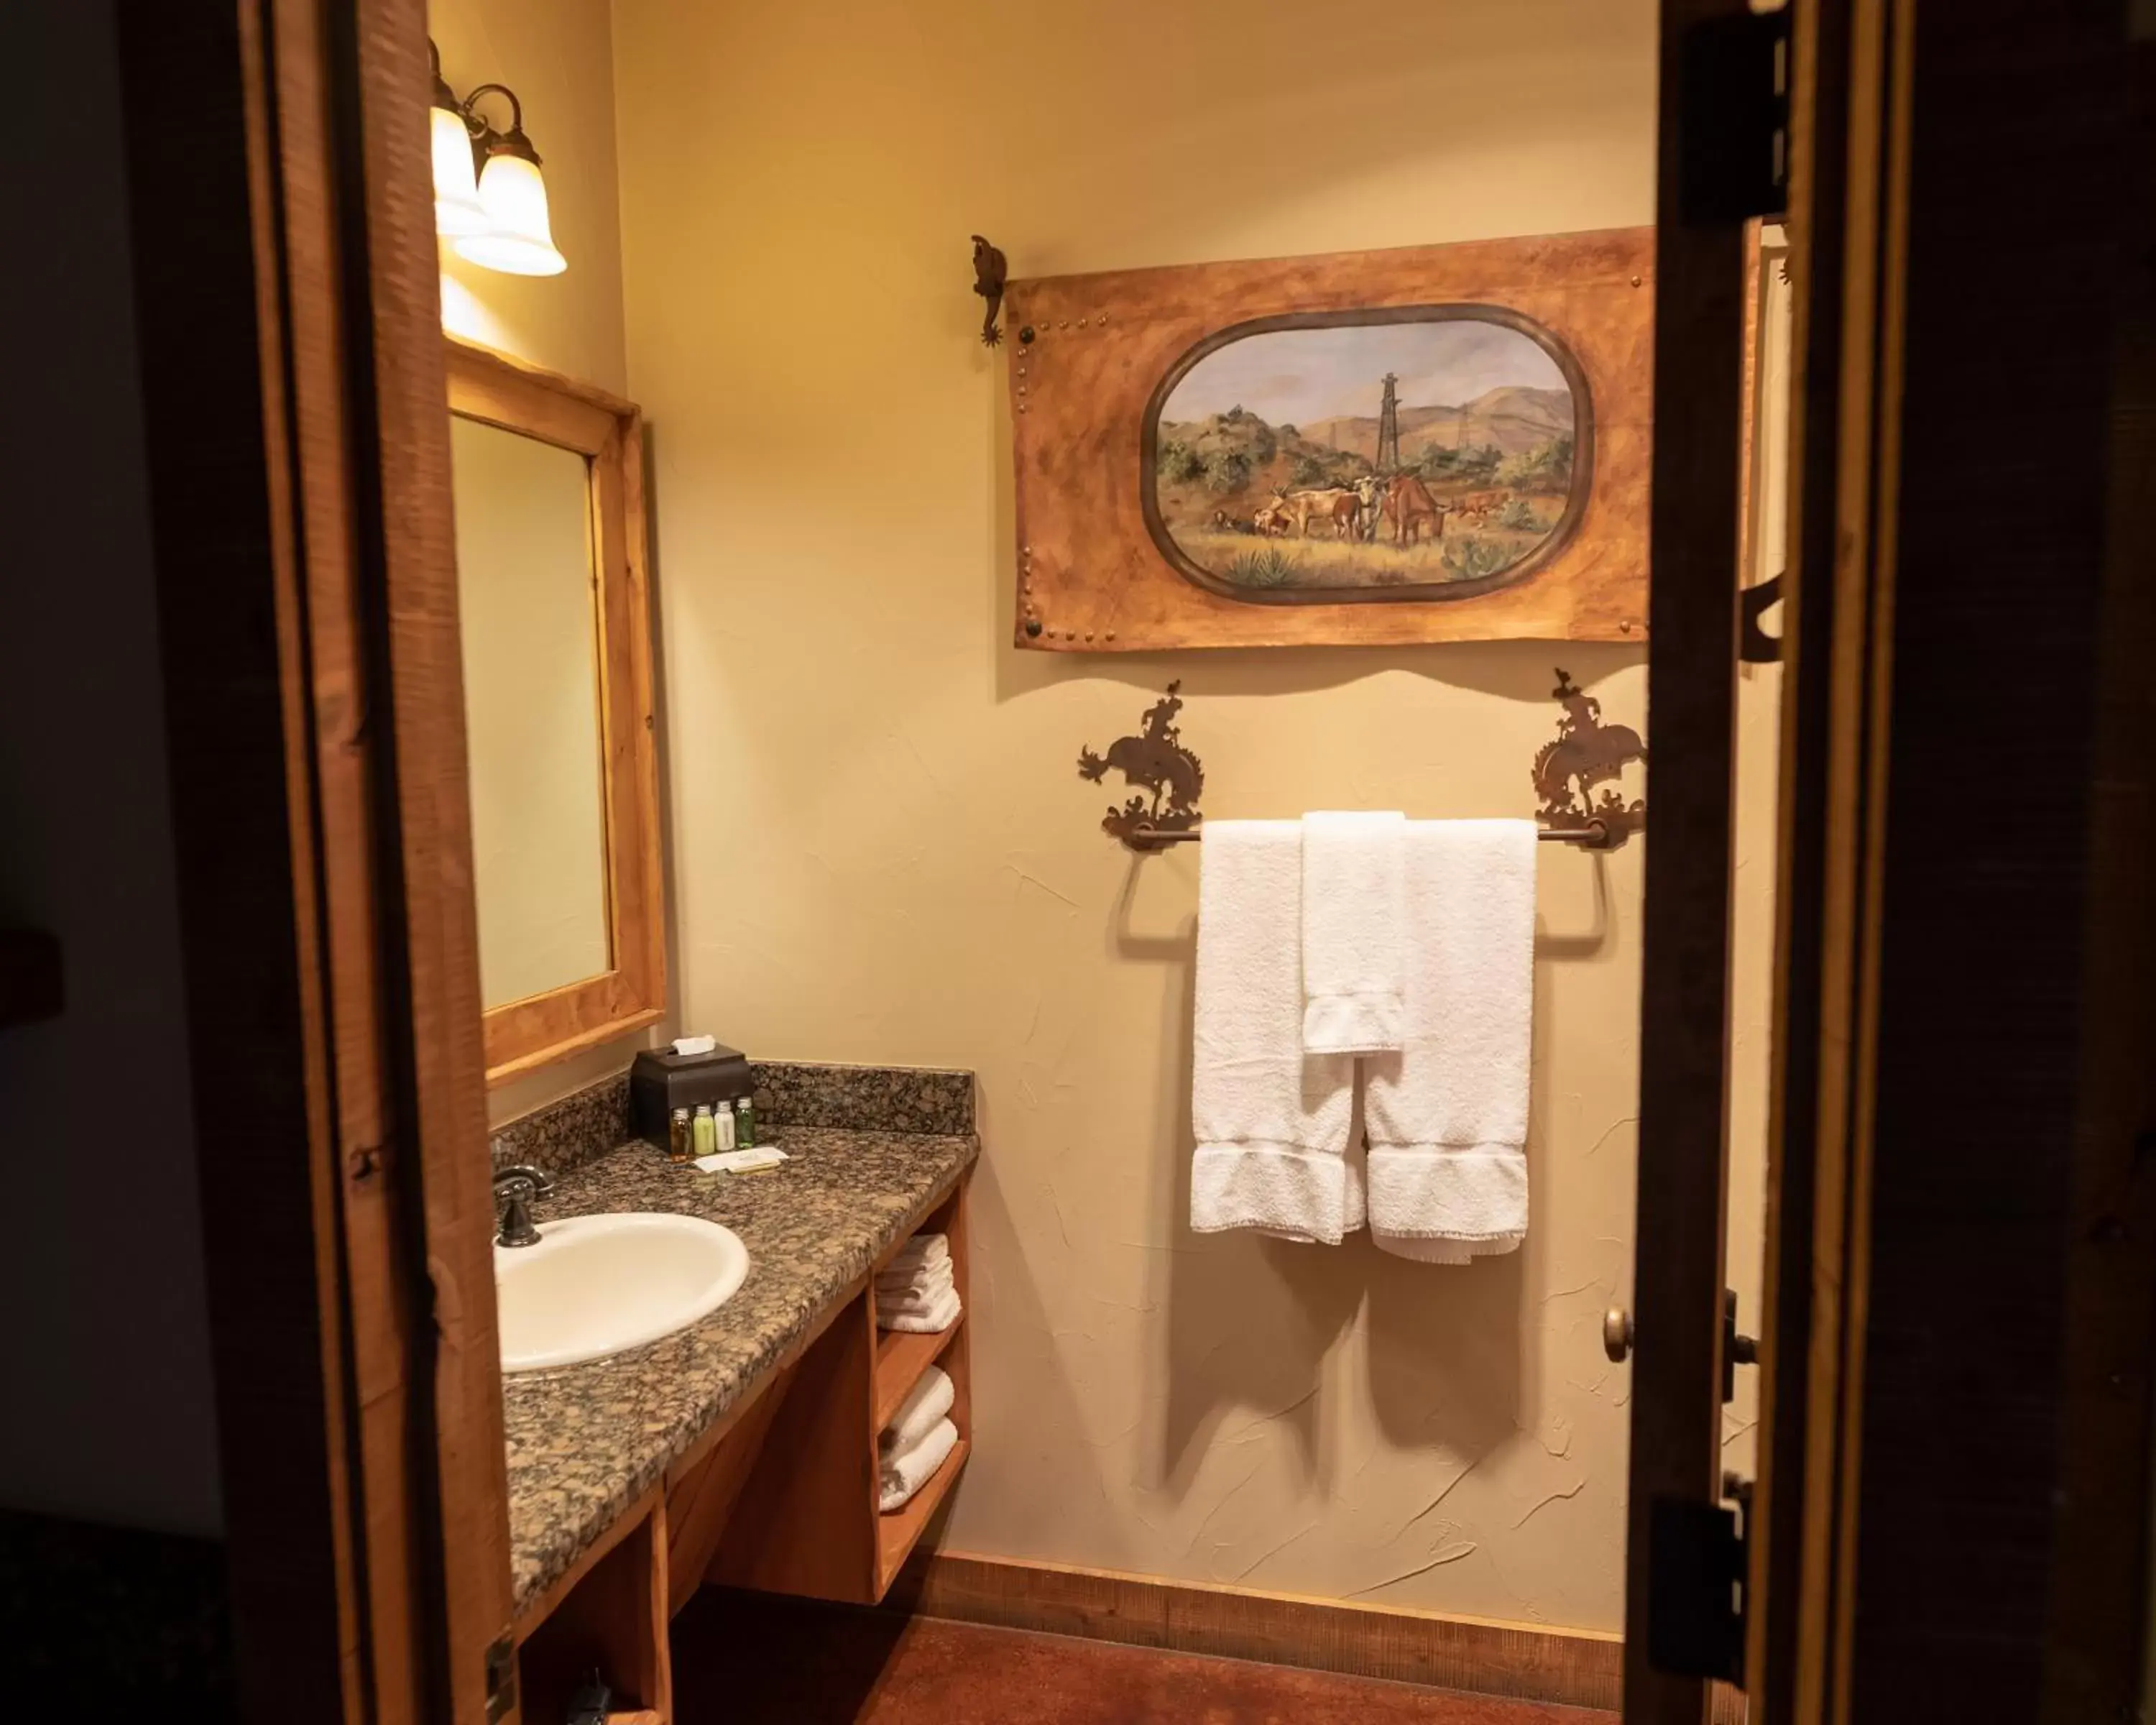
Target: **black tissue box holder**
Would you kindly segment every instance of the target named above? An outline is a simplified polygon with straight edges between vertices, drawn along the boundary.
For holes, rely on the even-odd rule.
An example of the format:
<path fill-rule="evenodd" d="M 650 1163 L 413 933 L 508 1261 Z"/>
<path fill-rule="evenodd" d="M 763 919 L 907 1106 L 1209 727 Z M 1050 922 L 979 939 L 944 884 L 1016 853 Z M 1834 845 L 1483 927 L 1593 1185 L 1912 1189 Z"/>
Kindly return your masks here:
<path fill-rule="evenodd" d="M 699 1104 L 727 1102 L 752 1093 L 753 1086 L 749 1062 L 742 1052 L 720 1045 L 706 1054 L 679 1055 L 671 1049 L 643 1050 L 635 1056 L 629 1074 L 631 1111 L 636 1134 L 661 1149 L 668 1147 L 670 1117 L 675 1110 L 686 1107 L 692 1115 Z"/>

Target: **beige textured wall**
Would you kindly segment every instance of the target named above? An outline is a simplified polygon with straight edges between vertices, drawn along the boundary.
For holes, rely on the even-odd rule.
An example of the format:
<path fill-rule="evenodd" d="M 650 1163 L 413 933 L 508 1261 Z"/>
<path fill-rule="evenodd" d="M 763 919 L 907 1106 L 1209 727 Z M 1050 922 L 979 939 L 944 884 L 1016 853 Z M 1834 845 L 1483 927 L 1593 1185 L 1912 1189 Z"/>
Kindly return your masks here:
<path fill-rule="evenodd" d="M 1487 0 L 1396 12 L 1349 53 L 1312 52 L 1307 8 L 1269 0 L 1227 6 L 815 3 L 785 8 L 617 0 L 615 28 L 631 388 L 653 420 L 682 1017 L 767 1055 L 969 1065 L 981 1072 L 987 1155 L 978 1187 L 978 1445 L 948 1538 L 973 1551 L 1607 1630 L 1620 1622 L 1627 1379 L 1599 1354 L 1599 1313 L 1630 1282 L 1641 850 L 1544 858 L 1537 979 L 1533 1233 L 1522 1254 L 1458 1270 L 1187 1231 L 1188 1038 L 1196 858 L 1132 861 L 1096 830 L 1106 794 L 1074 778 L 1076 748 L 1122 734 L 1168 678 L 1180 675 L 1214 814 L 1291 814 L 1308 806 L 1399 806 L 1421 816 L 1527 811 L 1527 762 L 1553 728 L 1552 665 L 1587 680 L 1617 719 L 1641 719 L 1645 670 L 1637 649 L 1539 644 L 1056 660 L 1010 650 L 1011 506 L 1000 364 L 975 341 L 967 234 L 988 232 L 1023 275 L 1630 224 L 1651 219 L 1654 8 L 1644 0 Z"/>

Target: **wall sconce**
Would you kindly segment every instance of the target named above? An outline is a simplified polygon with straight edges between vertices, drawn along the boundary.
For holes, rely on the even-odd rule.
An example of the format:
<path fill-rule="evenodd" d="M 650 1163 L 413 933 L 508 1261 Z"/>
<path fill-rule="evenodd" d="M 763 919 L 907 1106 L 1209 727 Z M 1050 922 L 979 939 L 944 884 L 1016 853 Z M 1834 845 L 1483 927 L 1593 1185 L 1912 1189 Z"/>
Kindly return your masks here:
<path fill-rule="evenodd" d="M 434 82 L 429 125 L 438 233 L 450 239 L 455 252 L 470 262 L 506 273 L 549 276 L 566 270 L 566 260 L 553 244 L 540 157 L 522 128 L 520 101 L 513 91 L 500 83 L 482 84 L 460 101 L 440 74 L 439 54 L 429 42 Z M 491 93 L 507 98 L 511 112 L 508 132 L 498 131 L 475 111 L 480 100 Z"/>

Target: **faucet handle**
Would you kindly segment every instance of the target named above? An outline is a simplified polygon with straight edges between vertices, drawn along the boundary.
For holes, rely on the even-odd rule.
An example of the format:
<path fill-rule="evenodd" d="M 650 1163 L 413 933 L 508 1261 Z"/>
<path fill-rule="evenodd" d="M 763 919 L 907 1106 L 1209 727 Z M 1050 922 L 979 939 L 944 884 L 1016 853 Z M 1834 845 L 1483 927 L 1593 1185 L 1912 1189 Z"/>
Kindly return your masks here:
<path fill-rule="evenodd" d="M 545 1199 L 554 1191 L 554 1179 L 545 1171 L 532 1165 L 514 1165 L 495 1171 L 492 1177 L 492 1186 L 498 1194 L 511 1181 L 521 1181 L 529 1186 L 531 1196 Z"/>

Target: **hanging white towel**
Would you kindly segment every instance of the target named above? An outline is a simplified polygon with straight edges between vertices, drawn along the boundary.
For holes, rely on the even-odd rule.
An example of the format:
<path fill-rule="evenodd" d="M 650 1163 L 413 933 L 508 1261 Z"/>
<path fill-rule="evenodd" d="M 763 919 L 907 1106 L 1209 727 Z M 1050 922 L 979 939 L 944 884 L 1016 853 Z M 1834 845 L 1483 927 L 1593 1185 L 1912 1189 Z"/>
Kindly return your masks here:
<path fill-rule="evenodd" d="M 938 1367 L 932 1366 L 926 1370 L 899 1407 L 879 1440 L 885 1453 L 901 1452 L 915 1445 L 952 1409 L 956 1389 L 950 1377 Z"/>
<path fill-rule="evenodd" d="M 1296 1239 L 1337 1244 L 1348 1224 L 1347 1151 L 1352 1113 L 1353 1067 L 1350 1056 L 1306 1056 L 1302 1045 L 1303 994 L 1301 957 L 1301 824 L 1296 821 L 1208 821 L 1201 867 L 1194 1034 L 1192 1227 L 1198 1233 L 1251 1228 Z"/>
<path fill-rule="evenodd" d="M 920 1309 L 893 1310 L 879 1298 L 876 1316 L 879 1327 L 886 1331 L 922 1333 L 942 1333 L 957 1322 L 963 1312 L 962 1299 L 954 1287 L 945 1289 Z"/>
<path fill-rule="evenodd" d="M 1382 1249 L 1430 1262 L 1455 1263 L 1517 1248 L 1527 1230 L 1528 1187 L 1524 1152 L 1528 1117 L 1537 834 L 1530 820 L 1411 822 L 1405 839 L 1403 992 L 1408 1031 L 1399 1054 L 1370 1057 L 1366 1107 L 1368 1131 L 1368 1204 L 1372 1235 Z"/>
<path fill-rule="evenodd" d="M 957 1428 L 950 1419 L 941 1419 L 920 1441 L 907 1450 L 884 1455 L 880 1469 L 880 1510 L 887 1513 L 903 1507 L 931 1479 L 949 1455 L 957 1440 Z"/>
<path fill-rule="evenodd" d="M 1398 812 L 1318 812 L 1303 816 L 1301 927 L 1303 998 L 1302 1045 L 1306 1055 L 1399 1050 L 1404 1033 L 1400 959 L 1404 817 Z"/>

